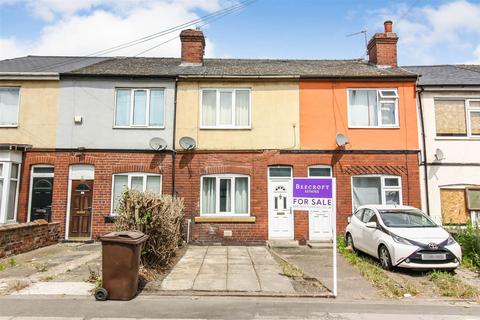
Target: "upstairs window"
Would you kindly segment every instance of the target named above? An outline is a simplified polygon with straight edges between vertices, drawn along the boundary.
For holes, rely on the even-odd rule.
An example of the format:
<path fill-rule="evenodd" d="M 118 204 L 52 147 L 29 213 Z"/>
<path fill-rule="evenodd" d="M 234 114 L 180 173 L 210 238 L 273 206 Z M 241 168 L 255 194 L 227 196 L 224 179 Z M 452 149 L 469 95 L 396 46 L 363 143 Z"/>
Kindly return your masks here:
<path fill-rule="evenodd" d="M 480 100 L 448 99 L 450 100 L 435 100 L 435 116 L 436 134 L 440 137 L 461 137 L 480 138 Z"/>
<path fill-rule="evenodd" d="M 251 123 L 250 116 L 250 89 L 205 89 L 201 91 L 201 128 L 235 129 L 250 128 Z"/>
<path fill-rule="evenodd" d="M 349 127 L 353 128 L 357 127 L 361 128 L 366 127 L 398 127 L 398 95 L 396 89 L 348 89 L 348 101 Z"/>
<path fill-rule="evenodd" d="M 116 89 L 116 100 L 115 123 L 115 127 L 149 127 L 162 128 L 164 127 L 165 109 L 165 96 L 164 89 L 159 88 L 143 89 L 122 89 Z"/>
<path fill-rule="evenodd" d="M 0 87 L 0 126 L 18 126 L 19 99 L 19 95 L 20 89 L 13 87 Z"/>

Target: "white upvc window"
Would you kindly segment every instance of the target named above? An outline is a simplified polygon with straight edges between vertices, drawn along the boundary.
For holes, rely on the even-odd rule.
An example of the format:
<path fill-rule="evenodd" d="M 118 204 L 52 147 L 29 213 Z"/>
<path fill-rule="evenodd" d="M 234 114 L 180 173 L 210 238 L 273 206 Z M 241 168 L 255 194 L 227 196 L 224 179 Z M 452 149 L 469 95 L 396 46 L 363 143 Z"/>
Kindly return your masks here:
<path fill-rule="evenodd" d="M 480 99 L 450 98 L 436 98 L 434 102 L 435 106 L 435 117 L 436 137 L 458 139 L 472 138 L 476 139 L 480 138 Z"/>
<path fill-rule="evenodd" d="M 200 119 L 200 127 L 204 129 L 249 129 L 251 126 L 251 90 L 247 88 L 231 89 L 222 88 L 224 89 L 201 89 L 200 106 L 201 106 Z"/>
<path fill-rule="evenodd" d="M 467 132 L 469 137 L 474 138 L 480 138 L 480 99 L 478 100 L 467 100 L 466 106 L 467 110 Z"/>
<path fill-rule="evenodd" d="M 207 175 L 201 177 L 200 204 L 200 212 L 202 216 L 250 216 L 250 179 L 248 175 L 230 174 L 219 174 L 217 175 Z"/>
<path fill-rule="evenodd" d="M 165 92 L 164 88 L 116 88 L 115 113 L 114 127 L 119 128 L 165 128 Z"/>
<path fill-rule="evenodd" d="M 20 164 L 13 162 L 0 162 L 0 223 L 11 223 L 16 221 L 17 211 L 17 202 L 19 189 L 20 169 Z"/>
<path fill-rule="evenodd" d="M 354 210 L 363 205 L 382 204 L 386 205 L 395 204 L 402 205 L 402 194 L 401 179 L 399 176 L 381 175 L 362 175 L 360 176 L 352 176 L 352 204 Z"/>
<path fill-rule="evenodd" d="M 116 215 L 116 211 L 118 208 L 119 202 L 123 193 L 125 189 L 129 189 L 136 190 L 142 192 L 149 192 L 161 194 L 162 192 L 162 176 L 159 174 L 154 174 L 138 172 L 132 173 L 126 173 L 114 174 L 112 177 L 112 194 L 111 215 Z"/>
<path fill-rule="evenodd" d="M 398 103 L 398 96 L 397 89 L 371 89 L 362 88 L 360 89 L 348 89 L 347 100 L 348 98 L 348 119 L 350 128 L 395 128 L 399 127 Z"/>
<path fill-rule="evenodd" d="M 0 127 L 14 127 L 18 126 L 19 110 L 19 103 L 20 87 L 0 87 Z"/>

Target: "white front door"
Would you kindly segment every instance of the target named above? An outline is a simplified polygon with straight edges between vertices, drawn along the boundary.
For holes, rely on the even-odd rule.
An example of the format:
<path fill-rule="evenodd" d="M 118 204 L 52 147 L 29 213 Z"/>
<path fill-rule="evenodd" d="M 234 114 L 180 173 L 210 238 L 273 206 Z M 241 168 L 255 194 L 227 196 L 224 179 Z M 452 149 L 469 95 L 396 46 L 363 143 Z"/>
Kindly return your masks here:
<path fill-rule="evenodd" d="M 332 238 L 331 212 L 327 210 L 328 211 L 309 211 L 309 240 L 331 240 Z"/>
<path fill-rule="evenodd" d="M 273 176 L 269 175 L 268 192 L 268 203 L 269 217 L 268 221 L 269 227 L 269 239 L 294 239 L 294 219 L 291 200 L 292 194 L 292 177 L 281 177 Z M 291 170 L 291 168 L 280 168 L 285 169 Z"/>

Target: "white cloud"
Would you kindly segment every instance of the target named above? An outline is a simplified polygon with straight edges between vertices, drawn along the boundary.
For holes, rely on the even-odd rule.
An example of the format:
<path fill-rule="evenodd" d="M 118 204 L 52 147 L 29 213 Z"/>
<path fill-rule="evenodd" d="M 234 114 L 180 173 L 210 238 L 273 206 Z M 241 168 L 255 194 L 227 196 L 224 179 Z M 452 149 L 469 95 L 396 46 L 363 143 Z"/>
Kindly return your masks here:
<path fill-rule="evenodd" d="M 477 51 L 480 46 L 480 3 L 474 3 L 464 0 L 459 0 L 432 6 L 417 7 L 408 12 L 408 5 L 403 3 L 392 9 L 382 9 L 373 13 L 378 19 L 374 29 L 379 30 L 384 19 L 392 19 L 394 23 L 394 31 L 399 34 L 399 57 L 400 63 L 416 64 L 461 63 L 474 58 L 480 59 L 480 55 Z"/>
<path fill-rule="evenodd" d="M 195 10 L 204 10 L 207 14 L 232 4 L 232 1 L 212 0 L 83 0 L 0 0 L 0 6 L 18 3 L 27 7 L 32 16 L 43 20 L 45 24 L 38 37 L 32 40 L 23 40 L 12 37 L 0 38 L 0 60 L 29 54 L 42 55 L 85 55 L 143 37 L 200 17 Z M 136 54 L 178 35 L 180 31 L 122 50 L 109 54 L 127 56 Z M 144 54 L 148 56 L 180 56 L 180 41 L 177 39 Z M 206 56 L 214 56 L 214 44 L 207 38 L 206 49 Z"/>

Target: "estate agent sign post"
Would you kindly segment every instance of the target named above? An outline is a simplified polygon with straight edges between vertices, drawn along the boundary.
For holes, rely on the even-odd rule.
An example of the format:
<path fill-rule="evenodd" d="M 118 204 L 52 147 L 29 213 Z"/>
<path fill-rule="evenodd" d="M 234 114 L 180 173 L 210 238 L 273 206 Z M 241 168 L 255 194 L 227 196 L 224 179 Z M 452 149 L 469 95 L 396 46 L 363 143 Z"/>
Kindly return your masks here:
<path fill-rule="evenodd" d="M 332 243 L 333 259 L 333 295 L 337 297 L 337 264 L 336 241 L 336 183 L 335 178 L 293 178 L 293 210 L 305 210 L 318 211 L 329 214 L 331 219 L 333 244 Z"/>

